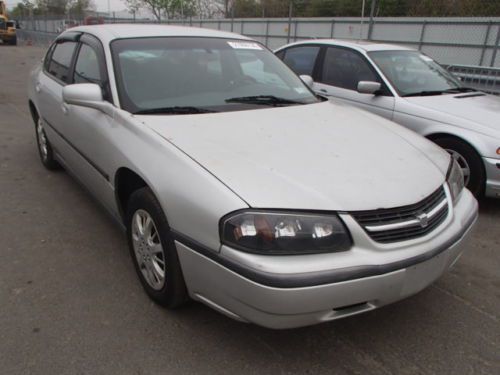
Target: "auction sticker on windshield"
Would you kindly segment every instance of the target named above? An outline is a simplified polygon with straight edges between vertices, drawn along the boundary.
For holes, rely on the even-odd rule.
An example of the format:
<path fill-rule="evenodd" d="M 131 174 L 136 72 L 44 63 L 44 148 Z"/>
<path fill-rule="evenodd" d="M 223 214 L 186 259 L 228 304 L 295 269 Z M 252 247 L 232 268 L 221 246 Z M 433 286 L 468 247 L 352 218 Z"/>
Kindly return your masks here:
<path fill-rule="evenodd" d="M 259 44 L 252 42 L 235 42 L 229 41 L 227 42 L 232 48 L 237 49 L 247 49 L 258 50 L 262 50 L 262 49 L 259 45 Z"/>

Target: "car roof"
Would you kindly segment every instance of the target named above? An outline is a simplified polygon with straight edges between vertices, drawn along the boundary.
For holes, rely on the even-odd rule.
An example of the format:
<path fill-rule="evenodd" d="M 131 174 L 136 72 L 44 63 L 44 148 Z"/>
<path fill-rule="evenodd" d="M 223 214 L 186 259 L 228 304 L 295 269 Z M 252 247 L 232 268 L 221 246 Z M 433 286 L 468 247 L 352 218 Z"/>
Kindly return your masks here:
<path fill-rule="evenodd" d="M 129 38 L 154 37 L 169 37 L 173 36 L 188 37 L 208 37 L 253 40 L 249 38 L 235 33 L 195 27 L 152 24 L 102 24 L 96 25 L 81 26 L 69 29 L 67 32 L 83 32 L 91 34 L 99 38 L 104 42 L 109 42 L 116 39 Z"/>
<path fill-rule="evenodd" d="M 326 45 L 339 46 L 351 48 L 359 51 L 366 52 L 376 51 L 395 50 L 412 50 L 414 49 L 405 46 L 389 44 L 372 42 L 364 40 L 352 40 L 330 39 L 311 39 L 311 40 L 296 42 L 297 43 L 288 44 L 286 47 L 297 45 L 312 44 L 322 44 Z M 280 47 L 278 50 L 282 49 L 284 47 Z"/>

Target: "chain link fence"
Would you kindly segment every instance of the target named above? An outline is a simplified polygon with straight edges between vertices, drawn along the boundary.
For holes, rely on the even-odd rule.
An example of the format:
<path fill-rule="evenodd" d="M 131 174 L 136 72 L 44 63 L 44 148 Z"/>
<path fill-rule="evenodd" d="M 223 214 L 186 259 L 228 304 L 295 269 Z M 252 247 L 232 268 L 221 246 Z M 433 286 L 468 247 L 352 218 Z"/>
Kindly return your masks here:
<path fill-rule="evenodd" d="M 301 40 L 318 38 L 359 39 L 404 45 L 420 50 L 445 65 L 467 65 L 500 68 L 500 18 L 401 18 L 384 17 L 374 18 L 290 18 L 241 18 L 219 19 L 173 19 L 161 21 L 166 24 L 195 26 L 235 32 L 255 38 L 270 48 L 275 49 L 287 43 Z M 37 17 L 20 20 L 21 28 L 25 30 L 52 34 L 59 33 L 69 26 L 79 23 L 76 19 L 69 25 L 67 20 L 59 18 Z M 106 18 L 104 22 L 134 22 L 131 19 Z M 136 20 L 135 22 L 155 22 L 150 20 Z"/>

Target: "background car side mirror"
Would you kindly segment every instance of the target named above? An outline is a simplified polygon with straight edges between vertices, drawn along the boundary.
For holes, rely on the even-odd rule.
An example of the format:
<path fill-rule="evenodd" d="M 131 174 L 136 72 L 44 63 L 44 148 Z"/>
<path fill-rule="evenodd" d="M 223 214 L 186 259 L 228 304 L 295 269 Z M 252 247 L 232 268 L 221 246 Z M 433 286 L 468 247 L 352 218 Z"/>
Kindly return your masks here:
<path fill-rule="evenodd" d="M 377 82 L 369 81 L 359 81 L 357 86 L 357 90 L 359 93 L 366 94 L 371 94 L 375 95 L 380 91 L 381 87 L 381 83 Z"/>
<path fill-rule="evenodd" d="M 308 75 L 301 75 L 299 76 L 303 83 L 305 84 L 311 89 L 313 88 L 313 84 L 314 82 L 312 77 Z"/>
<path fill-rule="evenodd" d="M 83 83 L 81 84 L 72 84 L 64 87 L 62 93 L 63 101 L 68 104 L 92 108 L 96 109 L 111 115 L 114 107 L 109 103 L 103 100 L 102 88 L 99 85 L 91 83 Z"/>

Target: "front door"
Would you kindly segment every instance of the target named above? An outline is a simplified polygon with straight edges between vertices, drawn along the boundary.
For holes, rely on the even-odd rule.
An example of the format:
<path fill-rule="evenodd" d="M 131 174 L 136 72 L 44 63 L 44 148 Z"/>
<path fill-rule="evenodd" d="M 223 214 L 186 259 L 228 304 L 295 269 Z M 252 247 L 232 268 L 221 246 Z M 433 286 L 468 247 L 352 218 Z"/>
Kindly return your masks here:
<path fill-rule="evenodd" d="M 91 192 L 95 194 L 104 205 L 113 212 L 115 211 L 115 201 L 112 184 L 114 167 L 113 163 L 112 146 L 108 140 L 113 138 L 110 134 L 116 126 L 111 116 L 96 109 L 75 105 L 64 104 L 68 107 L 65 113 L 65 120 L 66 126 L 65 133 L 67 140 L 78 153 L 74 163 L 74 168 L 77 175 Z M 90 83 L 99 85 L 103 92 L 103 99 L 110 101 L 107 74 L 104 61 L 104 54 L 98 41 L 94 38 L 85 34 L 80 40 L 80 44 L 77 54 L 71 79 L 72 84 Z"/>
<path fill-rule="evenodd" d="M 318 94 L 336 98 L 363 109 L 374 113 L 388 119 L 392 119 L 394 110 L 395 101 L 394 97 L 378 74 L 361 53 L 344 47 L 326 47 L 315 78 L 314 89 Z M 358 81 L 368 81 L 379 82 L 382 86 L 380 92 L 376 94 L 362 94 L 357 91 Z"/>

